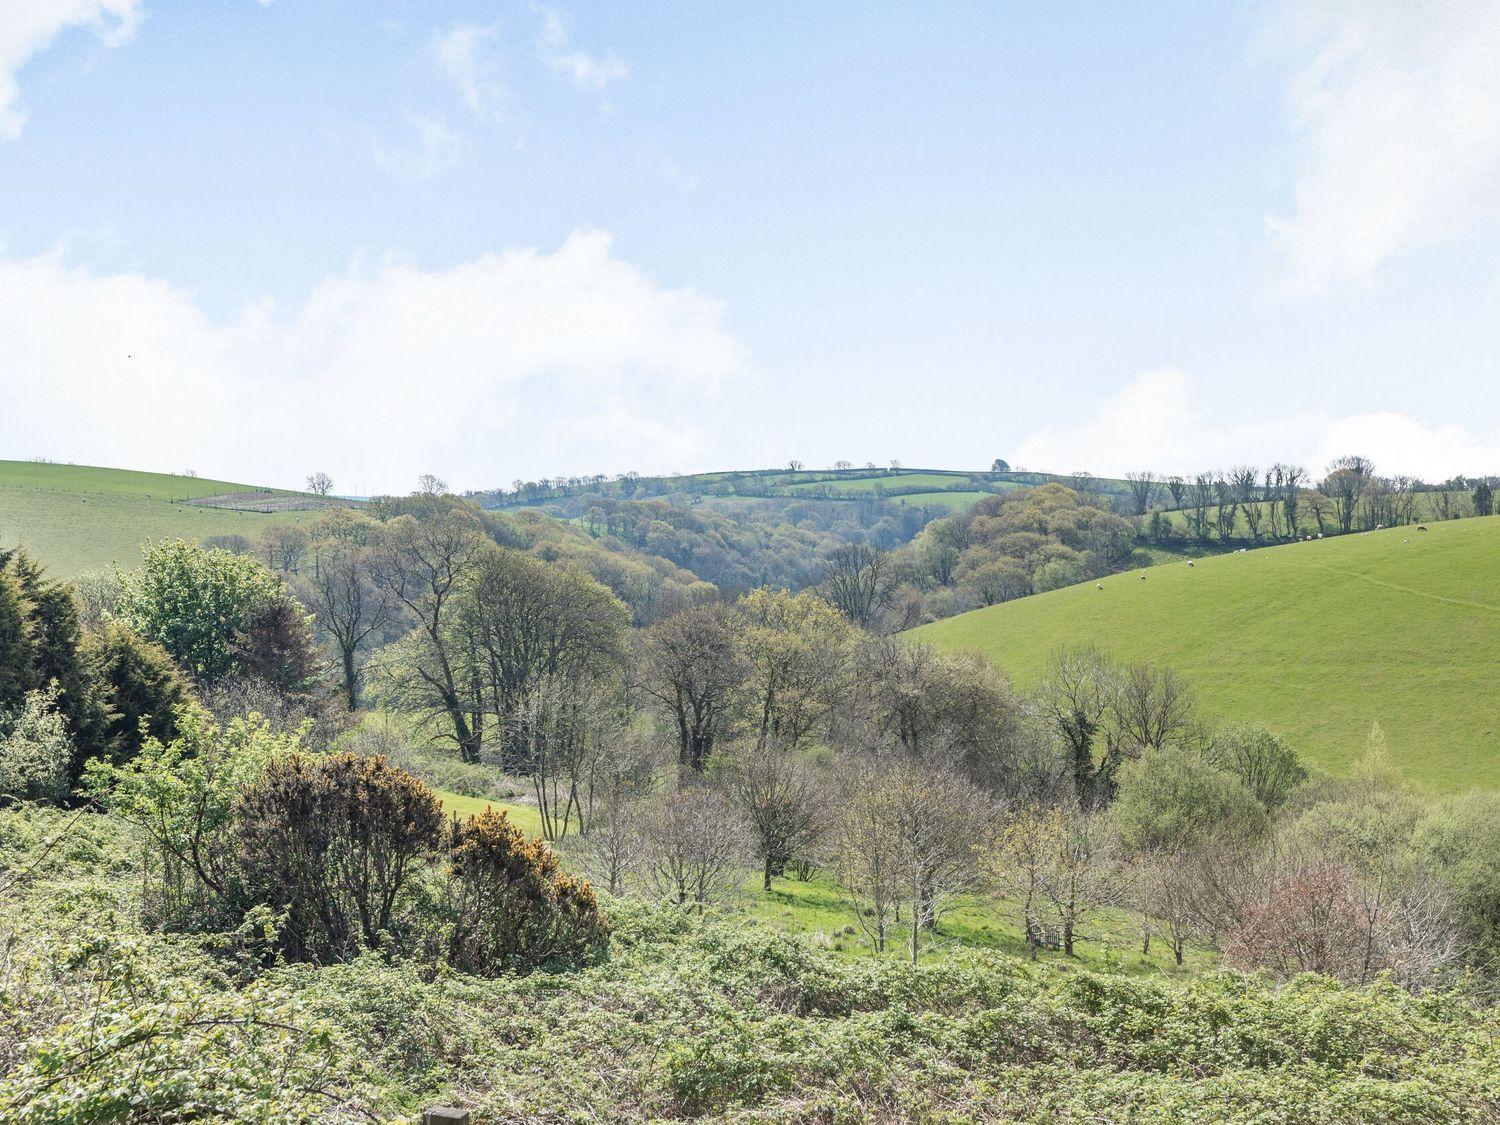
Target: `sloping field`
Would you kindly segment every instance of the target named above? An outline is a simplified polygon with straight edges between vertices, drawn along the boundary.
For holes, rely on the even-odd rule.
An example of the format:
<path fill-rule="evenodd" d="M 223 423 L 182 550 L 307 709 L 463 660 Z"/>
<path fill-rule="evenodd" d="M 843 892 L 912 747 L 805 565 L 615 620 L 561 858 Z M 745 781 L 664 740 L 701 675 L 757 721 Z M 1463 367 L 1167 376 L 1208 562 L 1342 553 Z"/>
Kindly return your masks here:
<path fill-rule="evenodd" d="M 64 577 L 104 568 L 115 562 L 127 568 L 139 562 L 141 543 L 168 538 L 202 539 L 214 535 L 241 534 L 253 540 L 269 525 L 312 519 L 315 511 L 282 511 L 271 514 L 206 507 L 192 503 L 193 499 L 251 491 L 245 484 L 190 477 L 42 463 L 0 461 L 0 546 L 23 544 L 43 562 L 51 575 Z M 297 497 L 296 493 L 277 492 L 278 497 Z"/>
<path fill-rule="evenodd" d="M 1291 739 L 1305 757 L 1337 774 L 1361 754 L 1372 720 L 1382 723 L 1393 759 L 1408 776 L 1439 791 L 1500 787 L 1500 517 L 1433 524 L 1427 532 L 1401 528 L 1200 559 L 1191 567 L 1181 563 L 1105 578 L 1100 590 L 1091 582 L 972 612 L 920 628 L 907 635 L 942 647 L 979 649 L 1026 687 L 1036 684 L 1051 653 L 1063 645 L 1093 644 L 1123 660 L 1145 659 L 1173 667 L 1188 680 L 1208 717 L 1262 722 Z"/>

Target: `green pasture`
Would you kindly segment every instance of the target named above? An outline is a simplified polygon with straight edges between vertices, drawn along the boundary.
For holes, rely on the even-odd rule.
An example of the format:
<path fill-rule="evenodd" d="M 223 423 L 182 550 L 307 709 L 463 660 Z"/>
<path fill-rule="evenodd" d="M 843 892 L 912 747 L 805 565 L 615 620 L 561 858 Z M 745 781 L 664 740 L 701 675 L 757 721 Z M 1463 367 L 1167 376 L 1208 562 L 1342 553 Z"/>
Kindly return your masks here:
<path fill-rule="evenodd" d="M 0 489 L 35 489 L 142 497 L 160 500 L 187 499 L 249 491 L 269 491 L 285 494 L 287 490 L 181 475 L 41 462 L 0 460 Z"/>
<path fill-rule="evenodd" d="M 816 489 L 825 485 L 834 492 L 845 493 L 860 493 L 873 492 L 878 487 L 886 491 L 893 489 L 917 488 L 940 489 L 972 481 L 976 474 L 964 472 L 947 472 L 918 471 L 914 472 L 874 472 L 867 476 L 844 476 L 827 480 L 810 480 L 789 485 L 790 490 L 799 492 Z"/>
<path fill-rule="evenodd" d="M 26 545 L 56 577 L 74 576 L 118 563 L 127 568 L 137 564 L 144 541 L 177 538 L 201 540 L 214 535 L 243 535 L 253 541 L 267 526 L 312 519 L 316 511 L 291 511 L 272 514 L 203 507 L 175 500 L 251 490 L 252 486 L 199 478 L 55 464 L 0 461 L 0 546 Z"/>
<path fill-rule="evenodd" d="M 995 606 L 921 627 L 907 636 L 942 647 L 983 651 L 1024 688 L 1036 685 L 1051 654 L 1062 646 L 1092 644 L 1122 660 L 1148 660 L 1173 667 L 1190 683 L 1207 718 L 1259 721 L 1288 737 L 1308 760 L 1338 774 L 1362 753 L 1372 721 L 1383 725 L 1392 758 L 1409 777 L 1439 792 L 1500 785 L 1500 518 L 1481 518 L 1336 537 L 1159 566 L 1087 583 Z"/>
<path fill-rule="evenodd" d="M 992 493 L 976 491 L 956 491 L 954 492 L 930 492 L 892 497 L 891 501 L 899 505 L 908 505 L 914 507 L 942 507 L 950 511 L 965 510 Z"/>

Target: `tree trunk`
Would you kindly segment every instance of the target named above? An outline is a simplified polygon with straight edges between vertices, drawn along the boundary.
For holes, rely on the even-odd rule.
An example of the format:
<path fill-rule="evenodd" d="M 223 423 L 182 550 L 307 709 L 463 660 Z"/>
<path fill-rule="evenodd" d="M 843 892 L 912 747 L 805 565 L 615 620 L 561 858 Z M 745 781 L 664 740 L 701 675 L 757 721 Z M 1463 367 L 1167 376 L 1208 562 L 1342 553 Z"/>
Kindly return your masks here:
<path fill-rule="evenodd" d="M 357 709 L 357 686 L 355 662 L 355 651 L 353 645 L 341 645 L 343 671 L 348 708 L 351 712 Z"/>

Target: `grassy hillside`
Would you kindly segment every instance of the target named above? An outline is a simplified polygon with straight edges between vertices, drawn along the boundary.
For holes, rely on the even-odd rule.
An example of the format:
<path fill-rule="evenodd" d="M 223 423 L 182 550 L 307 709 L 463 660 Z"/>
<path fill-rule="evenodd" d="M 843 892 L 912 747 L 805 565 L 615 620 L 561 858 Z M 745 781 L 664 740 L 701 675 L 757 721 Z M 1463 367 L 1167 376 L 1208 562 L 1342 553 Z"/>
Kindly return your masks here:
<path fill-rule="evenodd" d="M 192 477 L 92 467 L 29 462 L 0 461 L 0 546 L 23 544 L 41 559 L 53 576 L 70 576 L 106 567 L 116 560 L 127 567 L 137 562 L 143 541 L 177 537 L 201 539 L 213 535 L 241 534 L 253 539 L 267 526 L 310 518 L 313 511 L 285 511 L 272 514 L 203 506 L 189 501 L 257 490 L 256 486 Z"/>
<path fill-rule="evenodd" d="M 1383 724 L 1394 761 L 1411 777 L 1437 790 L 1452 791 L 1475 785 L 1500 789 L 1500 671 L 1500 517 L 1435 524 L 1426 532 L 1403 528 L 1302 543 L 1154 568 L 1144 582 L 1135 572 L 1075 586 L 961 615 L 912 631 L 913 638 L 946 647 L 975 648 L 986 653 L 1025 687 L 1036 683 L 1050 654 L 1062 645 L 1092 643 L 1122 659 L 1148 659 L 1174 667 L 1192 684 L 1203 710 L 1212 718 L 1258 720 L 1289 737 L 1307 758 L 1335 772 L 1343 771 L 1361 752 L 1372 720 Z"/>
<path fill-rule="evenodd" d="M 1072 476 L 1016 471 L 1003 473 L 923 468 L 856 468 L 847 469 L 761 469 L 741 471 L 722 471 L 666 477 L 592 478 L 519 483 L 519 488 L 475 493 L 482 506 L 494 508 L 522 507 L 592 497 L 639 499 L 675 495 L 754 498 L 799 498 L 811 500 L 867 500 L 873 497 L 964 508 L 986 494 L 1054 482 L 1077 484 Z M 1128 490 L 1124 480 L 1098 479 L 1092 485 L 1107 493 L 1123 494 Z M 948 497 L 934 502 L 933 495 Z"/>

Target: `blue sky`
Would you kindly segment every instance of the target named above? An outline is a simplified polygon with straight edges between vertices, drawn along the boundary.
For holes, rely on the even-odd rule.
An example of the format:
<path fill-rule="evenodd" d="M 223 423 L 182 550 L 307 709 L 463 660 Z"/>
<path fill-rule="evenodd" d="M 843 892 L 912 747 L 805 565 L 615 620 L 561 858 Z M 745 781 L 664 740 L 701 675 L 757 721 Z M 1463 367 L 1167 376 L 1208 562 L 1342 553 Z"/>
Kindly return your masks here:
<path fill-rule="evenodd" d="M 1177 470 L 1364 451 L 1391 473 L 1500 472 L 1500 9 L 1491 3 L 730 5 L 104 0 L 0 0 L 0 453 L 292 483 L 321 468 L 347 490 L 405 490 L 425 470 L 472 488 L 561 473 L 681 471 L 838 459 L 974 468 L 997 457 L 1051 471 Z"/>

